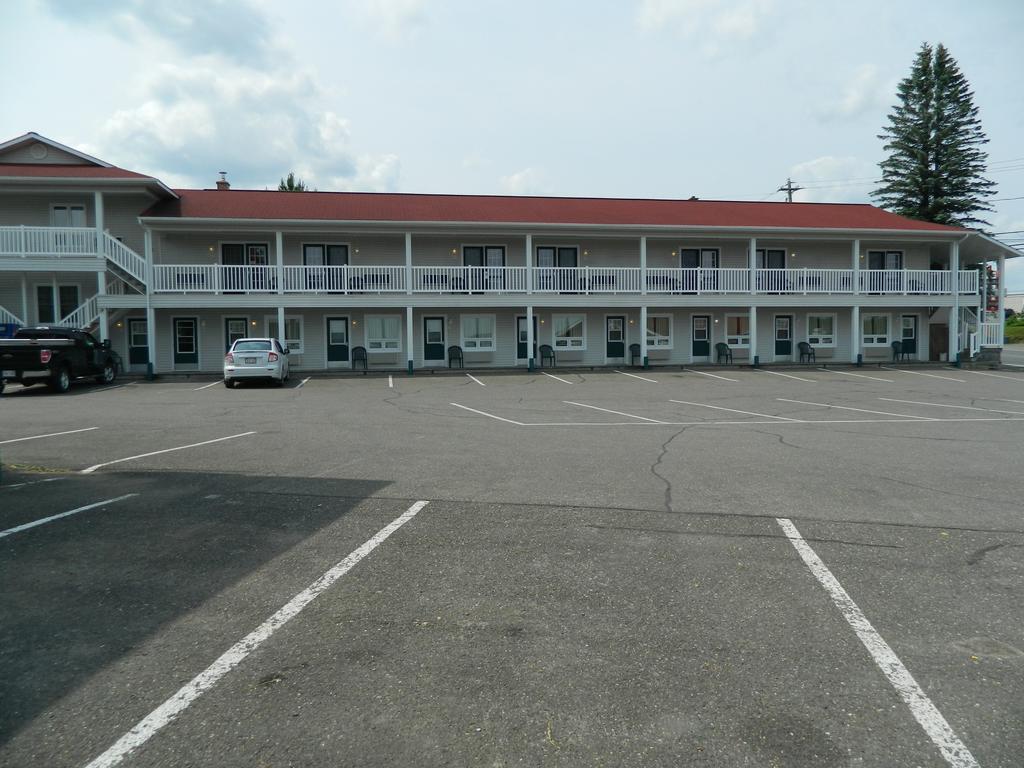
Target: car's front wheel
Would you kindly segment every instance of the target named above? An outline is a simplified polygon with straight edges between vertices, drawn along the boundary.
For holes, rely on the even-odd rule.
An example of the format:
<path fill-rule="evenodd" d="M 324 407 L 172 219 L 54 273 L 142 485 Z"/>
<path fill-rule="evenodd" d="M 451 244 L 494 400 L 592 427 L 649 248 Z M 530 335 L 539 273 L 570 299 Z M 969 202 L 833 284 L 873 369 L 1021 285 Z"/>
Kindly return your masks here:
<path fill-rule="evenodd" d="M 71 383 L 71 377 L 70 372 L 66 366 L 61 366 L 58 370 L 54 372 L 50 380 L 50 385 L 53 390 L 58 393 L 65 393 L 69 391 Z"/>
<path fill-rule="evenodd" d="M 113 364 L 111 362 L 107 362 L 104 367 L 101 374 L 95 378 L 97 383 L 104 384 L 112 384 L 116 377 L 116 371 Z"/>

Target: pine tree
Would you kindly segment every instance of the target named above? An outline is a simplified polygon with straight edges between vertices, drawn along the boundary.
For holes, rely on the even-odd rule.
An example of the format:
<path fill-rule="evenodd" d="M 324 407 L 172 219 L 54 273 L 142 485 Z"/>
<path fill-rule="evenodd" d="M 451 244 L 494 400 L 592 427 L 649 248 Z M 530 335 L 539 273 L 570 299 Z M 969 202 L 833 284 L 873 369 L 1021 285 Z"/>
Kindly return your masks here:
<path fill-rule="evenodd" d="M 296 179 L 294 172 L 289 172 L 287 177 L 281 179 L 278 187 L 278 191 L 286 191 L 290 192 L 297 191 L 307 191 L 307 185 L 302 179 Z"/>
<path fill-rule="evenodd" d="M 988 156 L 982 147 L 987 143 L 969 85 L 952 56 L 941 43 L 934 48 L 925 42 L 918 52 L 909 76 L 900 82 L 897 93 L 899 101 L 889 116 L 889 124 L 878 137 L 884 140 L 888 156 L 880 165 L 882 172 L 881 186 L 871 194 L 882 207 L 904 216 L 937 223 L 966 226 L 989 223 L 975 217 L 975 213 L 994 210 L 985 199 L 994 194 L 995 184 L 983 177 Z"/>

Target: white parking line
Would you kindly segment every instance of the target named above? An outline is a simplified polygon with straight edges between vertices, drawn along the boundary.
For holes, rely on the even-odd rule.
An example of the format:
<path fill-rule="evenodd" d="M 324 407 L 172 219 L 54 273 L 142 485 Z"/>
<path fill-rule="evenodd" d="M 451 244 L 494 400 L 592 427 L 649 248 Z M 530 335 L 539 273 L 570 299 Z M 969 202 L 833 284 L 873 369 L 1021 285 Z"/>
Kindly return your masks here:
<path fill-rule="evenodd" d="M 817 383 L 817 381 L 779 372 L 760 369 L 756 369 L 763 373 L 770 374 L 784 377 L 810 383 Z"/>
<path fill-rule="evenodd" d="M 175 447 L 123 458 L 97 464 L 85 469 L 81 470 L 79 474 L 89 474 L 100 468 L 111 465 L 147 457 L 206 445 L 256 434 L 255 430 L 247 432 L 182 446 Z"/>
<path fill-rule="evenodd" d="M 193 389 L 192 391 L 198 391 L 213 387 L 223 382 L 223 379 L 211 383 Z"/>
<path fill-rule="evenodd" d="M 302 388 L 311 378 L 312 377 L 306 377 L 306 378 L 300 381 L 300 383 L 294 388 L 297 389 Z"/>
<path fill-rule="evenodd" d="M 541 374 L 557 380 L 563 383 L 572 385 L 574 383 L 567 380 L 557 376 L 541 371 Z"/>
<path fill-rule="evenodd" d="M 143 719 L 108 749 L 88 764 L 85 768 L 112 768 L 171 722 L 205 692 L 216 684 L 315 599 L 334 584 L 427 505 L 428 501 L 420 500 L 342 560 L 332 567 L 245 637 L 230 648 L 209 666 Z"/>
<path fill-rule="evenodd" d="M 651 383 L 658 383 L 656 380 L 633 374 L 617 370 L 614 372 L 627 376 L 645 381 Z"/>
<path fill-rule="evenodd" d="M 828 404 L 793 400 L 782 398 L 775 398 L 780 401 L 814 406 L 868 413 L 879 415 L 885 415 L 927 421 L 933 421 L 936 420 L 928 417 L 888 412 L 884 412 L 866 409 Z"/>
<path fill-rule="evenodd" d="M 705 376 L 737 383 L 739 382 L 739 380 L 723 376 L 716 374 L 709 373 L 696 370 L 683 368 L 682 371 L 687 372 L 694 373 Z"/>
<path fill-rule="evenodd" d="M 631 418 L 639 419 L 643 421 L 658 424 L 665 424 L 666 422 L 632 414 L 581 403 L 570 401 L 563 401 L 564 403 L 580 407 L 587 408 L 614 414 Z"/>
<path fill-rule="evenodd" d="M 1021 377 L 1014 377 L 978 371 L 972 370 L 968 370 L 965 372 L 973 373 L 979 375 L 1010 380 L 1019 382 L 1024 381 Z"/>
<path fill-rule="evenodd" d="M 85 428 L 60 432 L 25 437 L 0 441 L 0 445 L 45 438 L 79 433 L 98 429 L 98 427 L 88 427 L 90 428 Z"/>
<path fill-rule="evenodd" d="M 121 384 L 117 384 L 99 387 L 89 390 L 88 394 L 92 395 L 111 390 L 133 386 L 138 383 L 133 381 Z"/>
<path fill-rule="evenodd" d="M 453 402 L 449 405 L 468 411 L 494 419 L 519 426 L 524 426 L 523 423 L 502 417 L 480 410 L 465 406 Z"/>
<path fill-rule="evenodd" d="M 833 369 L 824 368 L 820 366 L 817 370 L 849 376 L 874 380 L 889 383 L 894 383 L 894 380 L 886 379 L 872 376 Z"/>
<path fill-rule="evenodd" d="M 393 375 L 389 375 L 388 378 L 388 384 L 389 388 L 393 388 L 394 386 L 393 379 Z"/>
<path fill-rule="evenodd" d="M 690 405 L 719 410 L 727 411 L 766 418 L 778 419 L 784 421 L 797 421 L 799 420 L 786 417 L 754 412 L 701 403 L 690 402 L 677 400 L 670 400 L 670 402 Z"/>
<path fill-rule="evenodd" d="M 898 369 L 887 366 L 878 366 L 886 370 L 891 370 L 903 373 L 929 377 L 939 379 L 962 383 L 966 383 L 966 380 L 956 378 L 947 376 L 944 376 L 917 371 L 911 371 L 903 369 Z"/>
<path fill-rule="evenodd" d="M 806 542 L 791 520 L 784 518 L 775 519 L 812 574 L 826 591 L 839 611 L 861 641 L 879 668 L 907 705 L 915 718 L 936 746 L 949 765 L 955 768 L 978 768 L 978 763 L 902 662 L 816 553 Z"/>
<path fill-rule="evenodd" d="M 919 401 L 913 401 L 890 398 L 880 397 L 879 400 L 910 404 L 915 404 L 933 407 L 970 410 L 1018 415 L 1024 415 L 1024 412 L 1018 411 L 1010 411 L 969 406 L 964 406 L 934 403 Z"/>
<path fill-rule="evenodd" d="M 30 481 L 7 485 L 0 486 L 0 490 L 10 490 L 33 485 L 58 481 L 66 479 L 63 477 L 55 477 L 51 478 L 35 481 Z"/>
<path fill-rule="evenodd" d="M 118 497 L 98 502 L 55 515 L 50 516 L 28 523 L 0 531 L 0 538 L 8 536 L 12 534 L 39 526 L 49 522 L 73 515 L 82 512 L 118 502 L 138 495 L 136 492 Z"/>
<path fill-rule="evenodd" d="M 1018 368 L 1024 368 L 1024 364 L 1017 364 L 1006 362 L 1000 364 L 1003 365 Z"/>
<path fill-rule="evenodd" d="M 485 384 L 477 378 L 470 374 L 466 374 L 469 379 L 470 379 L 481 386 L 486 386 L 486 384 Z"/>

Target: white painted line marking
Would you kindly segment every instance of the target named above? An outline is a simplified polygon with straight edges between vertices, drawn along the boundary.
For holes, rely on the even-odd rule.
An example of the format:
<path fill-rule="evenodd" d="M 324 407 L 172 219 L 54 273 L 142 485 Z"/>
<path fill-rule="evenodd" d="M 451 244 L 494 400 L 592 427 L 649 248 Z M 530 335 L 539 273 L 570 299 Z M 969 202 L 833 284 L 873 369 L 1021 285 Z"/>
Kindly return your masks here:
<path fill-rule="evenodd" d="M 519 426 L 524 426 L 523 423 L 502 417 L 476 409 L 465 406 L 453 402 L 449 405 L 468 411 L 494 419 Z"/>
<path fill-rule="evenodd" d="M 389 388 L 394 388 L 393 375 L 389 375 L 388 378 L 388 384 Z"/>
<path fill-rule="evenodd" d="M 774 371 L 770 371 L 761 369 L 756 369 L 762 373 L 780 376 L 792 379 L 809 383 L 817 383 L 817 380 L 808 379 L 789 374 Z"/>
<path fill-rule="evenodd" d="M 639 419 L 643 421 L 658 424 L 665 424 L 665 422 L 645 417 L 632 414 L 581 403 L 570 401 L 562 401 L 567 404 L 585 408 L 588 408 L 631 418 Z"/>
<path fill-rule="evenodd" d="M 563 383 L 572 385 L 573 383 L 563 378 L 541 371 L 542 375 L 544 375 L 557 380 Z"/>
<path fill-rule="evenodd" d="M 219 438 L 182 446 L 175 447 L 151 452 L 143 454 L 114 460 L 97 464 L 85 469 L 81 470 L 79 474 L 89 474 L 100 468 L 111 465 L 147 457 L 206 445 L 256 434 L 255 430 L 243 433 Z"/>
<path fill-rule="evenodd" d="M 652 379 L 618 370 L 615 370 L 615 372 L 627 376 L 645 381 L 651 383 L 658 383 L 657 381 Z"/>
<path fill-rule="evenodd" d="M 977 398 L 979 399 L 996 402 L 1009 402 L 1019 404 L 1024 404 L 1024 400 L 1007 399 L 995 398 Z"/>
<path fill-rule="evenodd" d="M 79 433 L 98 429 L 98 427 L 88 427 L 90 428 L 85 428 L 55 433 L 51 433 L 0 441 L 0 445 L 45 438 Z"/>
<path fill-rule="evenodd" d="M 894 383 L 894 380 L 886 379 L 883 378 L 843 371 L 836 369 L 828 369 L 820 366 L 817 370 L 831 373 L 835 373 L 843 375 L 868 379 L 889 383 Z"/>
<path fill-rule="evenodd" d="M 799 421 L 799 420 L 786 417 L 747 411 L 737 409 L 718 406 L 708 404 L 691 402 L 676 400 L 670 400 L 670 402 L 690 405 L 704 407 L 719 410 L 728 411 L 765 418 L 778 419 L 784 421 Z"/>
<path fill-rule="evenodd" d="M 110 385 L 92 389 L 87 394 L 96 394 L 111 390 L 133 386 L 137 383 L 133 381 L 121 384 Z"/>
<path fill-rule="evenodd" d="M 519 426 L 528 427 L 599 427 L 622 426 L 652 427 L 657 426 L 699 426 L 703 427 L 767 425 L 778 426 L 857 425 L 880 424 L 913 424 L 917 425 L 974 422 L 1024 422 L 1024 418 L 988 417 L 962 418 L 937 418 L 916 420 L 905 418 L 882 419 L 838 419 L 794 420 L 790 422 L 749 420 L 737 421 L 669 422 L 551 422 L 529 423 L 509 422 Z"/>
<path fill-rule="evenodd" d="M 1000 364 L 1002 365 L 1019 368 L 1024 368 L 1024 364 L 1015 364 L 1007 362 L 1001 362 Z"/>
<path fill-rule="evenodd" d="M 956 378 L 952 377 L 944 376 L 917 371 L 911 371 L 903 369 L 898 369 L 887 366 L 879 366 L 886 370 L 891 370 L 903 373 L 929 377 L 944 380 L 952 381 L 962 383 L 966 383 L 966 380 Z"/>
<path fill-rule="evenodd" d="M 47 517 L 28 523 L 11 528 L 0 532 L 0 539 L 15 533 L 33 528 L 55 520 L 56 520 L 89 510 L 118 502 L 139 495 L 135 493 L 125 495 L 84 506 L 65 512 Z"/>
<path fill-rule="evenodd" d="M 965 372 L 973 373 L 979 375 L 1010 380 L 1019 382 L 1024 381 L 1021 377 L 1014 377 L 978 371 L 972 370 L 968 370 Z"/>
<path fill-rule="evenodd" d="M 223 382 L 223 378 L 214 382 L 193 389 L 192 391 L 198 391 L 213 387 Z"/>
<path fill-rule="evenodd" d="M 64 480 L 64 477 L 55 477 L 51 478 L 35 481 L 30 481 L 8 485 L 0 486 L 0 490 L 8 490 L 15 489 L 27 486 Z"/>
<path fill-rule="evenodd" d="M 791 520 L 784 518 L 775 519 L 812 574 L 827 592 L 835 605 L 861 641 L 881 671 L 909 708 L 915 718 L 939 750 L 947 763 L 955 768 L 978 768 L 979 764 L 892 649 L 880 635 L 828 568 L 804 539 Z"/>
<path fill-rule="evenodd" d="M 321 576 L 240 641 L 231 647 L 208 667 L 142 720 L 103 753 L 88 764 L 85 768 L 112 768 L 172 721 L 206 691 L 215 685 L 277 631 L 334 584 L 427 505 L 428 501 L 420 500 Z"/>
<path fill-rule="evenodd" d="M 300 381 L 300 383 L 294 388 L 297 389 L 302 388 L 311 378 L 312 377 L 306 377 L 306 378 Z"/>
<path fill-rule="evenodd" d="M 925 421 L 933 421 L 934 419 L 927 417 L 889 412 L 884 412 L 845 406 L 841 406 L 823 403 L 818 403 L 780 398 L 776 400 L 793 403 L 836 409 L 847 410 L 882 415 L 892 416 Z"/>
<path fill-rule="evenodd" d="M 482 386 L 486 386 L 484 383 L 472 375 L 470 374 L 466 374 L 468 378 L 480 385 Z"/>
<path fill-rule="evenodd" d="M 732 382 L 737 383 L 739 382 L 739 380 L 723 376 L 716 374 L 690 369 L 683 368 L 682 371 L 687 372 L 694 373 L 705 376 Z"/>
<path fill-rule="evenodd" d="M 1016 411 L 1010 411 L 984 408 L 969 406 L 963 406 L 943 404 L 919 401 L 913 401 L 881 397 L 880 400 L 902 403 L 944 408 L 961 409 L 1018 415 L 1024 415 L 1024 412 Z"/>

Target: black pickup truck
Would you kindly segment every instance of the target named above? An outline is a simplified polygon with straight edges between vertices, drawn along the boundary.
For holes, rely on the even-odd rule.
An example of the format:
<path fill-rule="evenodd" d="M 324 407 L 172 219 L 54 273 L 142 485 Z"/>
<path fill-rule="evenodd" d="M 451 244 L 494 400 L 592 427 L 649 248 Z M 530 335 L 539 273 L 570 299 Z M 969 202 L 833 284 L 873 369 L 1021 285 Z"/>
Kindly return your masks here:
<path fill-rule="evenodd" d="M 41 326 L 20 328 L 11 339 L 0 339 L 0 394 L 6 383 L 19 383 L 25 386 L 45 382 L 56 392 L 67 392 L 74 378 L 93 377 L 97 383 L 113 383 L 120 368 L 120 357 L 111 349 L 109 340 L 101 343 L 86 330 L 59 326 Z"/>

